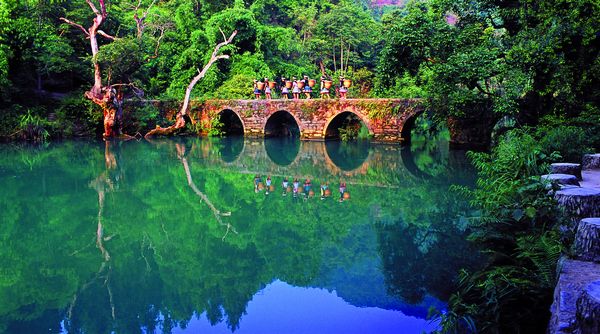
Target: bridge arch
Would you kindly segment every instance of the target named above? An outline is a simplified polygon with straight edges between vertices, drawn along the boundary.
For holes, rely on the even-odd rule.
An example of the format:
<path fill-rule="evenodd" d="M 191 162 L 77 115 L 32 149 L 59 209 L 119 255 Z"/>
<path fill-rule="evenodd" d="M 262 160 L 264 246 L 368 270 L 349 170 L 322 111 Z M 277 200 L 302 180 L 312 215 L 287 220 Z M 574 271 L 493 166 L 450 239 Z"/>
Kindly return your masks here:
<path fill-rule="evenodd" d="M 300 137 L 302 132 L 301 121 L 292 113 L 286 110 L 278 110 L 267 117 L 263 125 L 263 132 L 265 137 Z"/>
<path fill-rule="evenodd" d="M 328 119 L 323 129 L 323 138 L 328 139 L 339 138 L 339 128 L 343 125 L 345 121 L 350 120 L 358 121 L 367 127 L 370 136 L 374 136 L 374 131 L 370 126 L 368 121 L 368 117 L 359 112 L 355 111 L 350 111 L 348 110 L 337 113 Z"/>
<path fill-rule="evenodd" d="M 416 121 L 420 116 L 424 114 L 424 110 L 420 109 L 409 115 L 402 125 L 400 133 L 402 140 L 402 144 L 406 144 L 411 142 L 411 133 L 414 127 Z"/>
<path fill-rule="evenodd" d="M 216 114 L 215 116 L 222 125 L 220 130 L 227 136 L 232 135 L 243 135 L 245 132 L 245 126 L 241 116 L 233 110 L 228 108 L 225 108 Z"/>

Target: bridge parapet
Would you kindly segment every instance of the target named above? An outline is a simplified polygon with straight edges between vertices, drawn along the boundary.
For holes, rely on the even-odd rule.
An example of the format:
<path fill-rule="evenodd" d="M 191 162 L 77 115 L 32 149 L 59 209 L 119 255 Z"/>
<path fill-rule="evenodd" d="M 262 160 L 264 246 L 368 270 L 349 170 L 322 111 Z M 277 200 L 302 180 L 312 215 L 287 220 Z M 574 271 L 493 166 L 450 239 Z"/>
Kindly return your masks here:
<path fill-rule="evenodd" d="M 374 141 L 398 143 L 410 140 L 410 131 L 415 119 L 423 110 L 421 100 L 417 99 L 347 99 L 343 100 L 333 99 L 287 100 L 279 99 L 277 100 L 208 100 L 194 105 L 192 110 L 193 118 L 201 120 L 204 129 L 209 130 L 213 120 L 226 110 L 234 112 L 242 123 L 244 135 L 248 137 L 264 137 L 267 124 L 271 116 L 281 111 L 289 113 L 295 121 L 298 127 L 301 139 L 308 140 L 325 140 L 332 121 L 342 113 L 350 113 L 356 115 L 364 124 L 367 128 Z"/>

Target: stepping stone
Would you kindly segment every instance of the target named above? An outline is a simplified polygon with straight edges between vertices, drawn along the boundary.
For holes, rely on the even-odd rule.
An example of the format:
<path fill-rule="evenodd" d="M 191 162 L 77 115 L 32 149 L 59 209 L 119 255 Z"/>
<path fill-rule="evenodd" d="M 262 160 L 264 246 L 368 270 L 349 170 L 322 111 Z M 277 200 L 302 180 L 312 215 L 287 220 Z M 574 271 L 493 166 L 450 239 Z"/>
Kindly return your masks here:
<path fill-rule="evenodd" d="M 598 154 L 588 154 L 584 155 L 582 161 L 582 165 L 583 169 L 600 169 L 600 153 L 596 153 Z"/>
<path fill-rule="evenodd" d="M 577 302 L 576 317 L 576 326 L 577 330 L 576 333 L 600 333 L 600 281 L 596 281 L 587 285 L 583 293 Z"/>
<path fill-rule="evenodd" d="M 600 263 L 600 218 L 586 218 L 581 220 L 578 226 L 575 238 L 574 249 L 576 259 L 584 261 L 591 261 Z"/>
<path fill-rule="evenodd" d="M 551 164 L 550 169 L 552 174 L 565 174 L 572 175 L 576 176 L 578 180 L 582 180 L 581 169 L 581 164 L 573 163 L 555 163 Z"/>
<path fill-rule="evenodd" d="M 552 314 L 547 333 L 552 334 L 559 334 L 575 333 L 575 329 L 579 326 L 577 311 L 577 302 L 583 294 L 587 287 L 592 283 L 600 280 L 600 264 L 589 262 L 573 260 L 566 260 L 561 263 L 559 261 L 560 272 L 557 284 L 554 293 L 554 300 L 550 310 Z"/>
<path fill-rule="evenodd" d="M 577 177 L 573 175 L 567 174 L 547 174 L 541 176 L 542 180 L 546 180 L 556 184 L 569 185 L 579 186 L 579 183 Z"/>
<path fill-rule="evenodd" d="M 578 221 L 583 218 L 594 217 L 600 217 L 600 189 L 576 187 L 578 188 L 571 188 L 560 190 L 555 193 L 555 198 L 559 204 L 565 208 L 567 213 L 573 220 Z"/>

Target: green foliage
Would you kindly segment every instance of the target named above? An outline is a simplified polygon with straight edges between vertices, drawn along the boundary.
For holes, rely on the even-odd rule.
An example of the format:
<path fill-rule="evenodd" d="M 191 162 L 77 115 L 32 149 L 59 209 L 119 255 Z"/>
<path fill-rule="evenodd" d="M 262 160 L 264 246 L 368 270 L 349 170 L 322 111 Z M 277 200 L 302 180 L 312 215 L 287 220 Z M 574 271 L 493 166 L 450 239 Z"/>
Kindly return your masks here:
<path fill-rule="evenodd" d="M 161 112 L 157 107 L 150 103 L 146 103 L 141 106 L 131 106 L 125 109 L 124 113 L 125 113 L 124 117 L 133 121 L 126 122 L 126 133 L 143 133 L 153 128 L 158 124 L 161 124 L 163 120 L 160 118 Z"/>
<path fill-rule="evenodd" d="M 142 53 L 136 40 L 132 38 L 119 38 L 111 43 L 101 46 L 97 55 L 97 59 L 95 59 L 106 71 L 105 75 L 110 79 L 110 82 L 127 82 L 130 76 L 140 69 L 142 62 Z"/>
<path fill-rule="evenodd" d="M 539 138 L 541 147 L 546 154 L 550 154 L 556 152 L 560 155 L 561 161 L 568 162 L 580 163 L 582 158 L 583 154 L 591 152 L 590 143 L 586 131 L 579 127 L 564 125 L 558 125 L 556 126 L 550 126 L 540 127 L 537 131 L 537 137 Z"/>
<path fill-rule="evenodd" d="M 18 121 L 17 132 L 20 138 L 27 140 L 39 142 L 44 142 L 48 140 L 50 136 L 49 130 L 53 125 L 53 123 L 46 120 L 39 116 L 40 115 L 32 114 L 32 110 L 28 110 L 26 114 L 20 116 Z"/>
<path fill-rule="evenodd" d="M 78 92 L 64 98 L 56 109 L 56 116 L 57 130 L 60 136 L 69 137 L 93 136 L 98 132 L 101 125 L 102 114 L 96 108 L 92 102 L 86 99 L 82 99 L 83 92 Z"/>
<path fill-rule="evenodd" d="M 340 139 L 344 142 L 345 142 L 356 139 L 358 137 L 361 126 L 361 124 L 359 123 L 348 123 L 338 128 Z"/>
<path fill-rule="evenodd" d="M 600 74 L 598 63 L 598 41 L 593 22 L 599 21 L 598 2 L 590 0 L 565 1 L 552 5 L 548 3 L 531 6 L 527 2 L 511 3 L 500 1 L 458 1 L 435 0 L 431 1 L 411 1 L 406 7 L 386 14 L 382 17 L 385 44 L 379 58 L 377 85 L 378 94 L 395 94 L 404 87 L 418 86 L 428 100 L 429 106 L 439 115 L 514 115 L 519 124 L 535 125 L 540 116 L 550 114 L 570 118 L 585 112 L 597 105 Z M 405 83 L 399 86 L 400 77 Z M 402 93 L 414 94 L 410 90 Z"/>

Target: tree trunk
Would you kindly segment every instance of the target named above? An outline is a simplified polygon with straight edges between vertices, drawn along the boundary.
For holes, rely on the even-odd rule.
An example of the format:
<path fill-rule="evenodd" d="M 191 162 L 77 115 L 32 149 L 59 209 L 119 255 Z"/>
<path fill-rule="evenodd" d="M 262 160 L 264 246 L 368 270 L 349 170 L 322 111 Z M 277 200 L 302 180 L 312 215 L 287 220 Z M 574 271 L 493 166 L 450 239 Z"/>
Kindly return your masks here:
<path fill-rule="evenodd" d="M 84 32 L 89 40 L 92 53 L 92 57 L 94 64 L 94 85 L 83 95 L 87 98 L 102 108 L 104 129 L 103 137 L 112 137 L 116 133 L 115 126 L 116 109 L 113 103 L 112 88 L 111 86 L 104 87 L 102 84 L 102 74 L 100 65 L 96 59 L 99 50 L 97 36 L 99 34 L 109 39 L 114 40 L 115 38 L 105 33 L 99 29 L 107 17 L 107 13 L 106 9 L 105 0 L 98 0 L 100 7 L 99 11 L 91 0 L 85 0 L 95 15 L 92 26 L 87 29 L 81 25 L 62 17 L 59 19 L 79 29 Z"/>
<path fill-rule="evenodd" d="M 175 124 L 165 128 L 158 126 L 154 129 L 148 132 L 145 136 L 147 138 L 158 135 L 171 135 L 177 133 L 179 129 L 183 128 L 186 124 L 185 117 L 187 114 L 192 90 L 199 80 L 203 78 L 212 65 L 219 59 L 228 59 L 230 55 L 219 55 L 219 51 L 224 46 L 230 44 L 237 33 L 235 30 L 228 39 L 225 39 L 225 35 L 223 35 L 224 41 L 218 44 L 214 49 L 210 59 L 204 67 L 202 71 L 198 70 L 198 74 L 192 80 L 186 89 L 185 96 L 182 107 L 176 115 Z"/>
<path fill-rule="evenodd" d="M 595 334 L 600 333 L 600 281 L 596 281 L 589 284 L 585 289 L 582 295 L 577 302 L 577 309 L 576 313 L 577 321 L 577 328 L 575 333 L 582 334 Z"/>
<path fill-rule="evenodd" d="M 600 218 L 584 218 L 579 224 L 575 238 L 575 242 L 574 246 L 575 250 L 575 258 L 584 261 L 591 261 L 600 263 Z"/>

